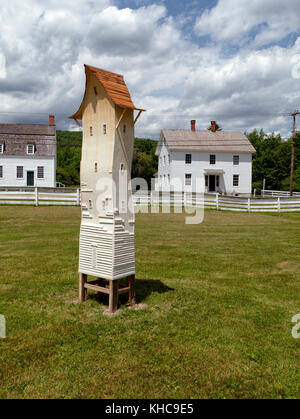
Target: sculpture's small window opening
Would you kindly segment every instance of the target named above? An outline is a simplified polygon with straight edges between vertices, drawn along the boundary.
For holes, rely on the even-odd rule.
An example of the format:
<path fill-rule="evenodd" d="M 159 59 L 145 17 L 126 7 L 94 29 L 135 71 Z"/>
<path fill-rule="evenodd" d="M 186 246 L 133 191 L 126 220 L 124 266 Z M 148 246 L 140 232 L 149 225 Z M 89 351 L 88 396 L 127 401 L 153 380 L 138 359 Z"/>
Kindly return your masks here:
<path fill-rule="evenodd" d="M 126 133 L 126 124 L 124 124 L 123 127 L 123 133 Z"/>
<path fill-rule="evenodd" d="M 125 165 L 122 163 L 121 162 L 120 169 L 122 171 L 126 170 L 125 169 Z"/>
<path fill-rule="evenodd" d="M 168 156 L 168 164 L 172 163 L 171 162 L 171 159 L 169 154 Z"/>
<path fill-rule="evenodd" d="M 38 166 L 37 169 L 37 178 L 40 179 L 44 179 L 44 167 L 42 166 Z"/>
<path fill-rule="evenodd" d="M 98 164 L 99 163 L 95 162 L 94 169 L 95 173 L 99 172 L 98 171 Z"/>
<path fill-rule="evenodd" d="M 210 163 L 211 165 L 215 165 L 216 163 L 216 155 L 210 155 Z"/>
<path fill-rule="evenodd" d="M 102 201 L 102 210 L 105 210 L 106 208 L 106 202 L 104 201 Z"/>
<path fill-rule="evenodd" d="M 90 136 L 93 136 L 93 128 L 94 127 L 90 126 Z"/>
<path fill-rule="evenodd" d="M 34 154 L 35 150 L 35 148 L 34 144 L 27 144 L 27 154 Z"/>
<path fill-rule="evenodd" d="M 103 126 L 103 134 L 106 135 L 107 133 L 107 127 L 105 123 Z"/>
<path fill-rule="evenodd" d="M 191 164 L 192 162 L 192 155 L 190 154 L 186 154 L 185 157 L 185 163 L 187 164 Z"/>
<path fill-rule="evenodd" d="M 98 88 L 94 87 L 94 92 L 97 97 L 98 94 L 97 89 Z"/>
<path fill-rule="evenodd" d="M 4 152 L 4 144 L 2 143 L 0 143 L 0 154 L 3 154 Z"/>
<path fill-rule="evenodd" d="M 125 202 L 123 199 L 121 202 L 121 209 L 122 213 L 125 213 L 126 209 L 125 206 Z"/>
<path fill-rule="evenodd" d="M 233 177 L 233 186 L 238 187 L 239 185 L 239 176 L 238 174 L 234 174 Z"/>
<path fill-rule="evenodd" d="M 163 156 L 164 161 L 164 165 L 166 165 L 166 156 Z"/>
<path fill-rule="evenodd" d="M 92 209 L 93 207 L 92 200 L 89 200 L 89 209 Z"/>
<path fill-rule="evenodd" d="M 185 174 L 185 185 L 187 186 L 191 186 L 192 182 L 192 175 L 190 174 Z"/>
<path fill-rule="evenodd" d="M 18 179 L 22 179 L 23 177 L 23 166 L 17 166 L 17 177 Z"/>
<path fill-rule="evenodd" d="M 233 164 L 235 165 L 239 165 L 239 155 L 234 155 L 233 158 Z"/>
<path fill-rule="evenodd" d="M 0 166 L 0 178 L 3 178 L 3 166 Z"/>

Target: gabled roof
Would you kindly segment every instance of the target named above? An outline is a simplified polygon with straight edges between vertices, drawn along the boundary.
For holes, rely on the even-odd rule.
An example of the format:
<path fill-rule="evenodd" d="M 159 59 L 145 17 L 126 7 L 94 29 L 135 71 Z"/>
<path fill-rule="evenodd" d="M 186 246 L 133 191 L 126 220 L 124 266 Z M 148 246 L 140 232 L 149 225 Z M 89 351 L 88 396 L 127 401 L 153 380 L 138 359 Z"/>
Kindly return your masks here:
<path fill-rule="evenodd" d="M 145 111 L 142 109 L 136 108 L 132 101 L 129 91 L 125 83 L 123 76 L 118 74 L 103 70 L 89 65 L 85 65 L 85 72 L 90 71 L 102 85 L 110 98 L 115 104 L 123 108 L 127 108 L 140 111 Z M 76 119 L 81 119 L 82 115 L 82 111 L 84 100 L 84 98 L 78 111 L 72 116 L 69 118 Z"/>
<path fill-rule="evenodd" d="M 33 157 L 54 157 L 56 154 L 56 128 L 57 127 L 43 124 L 0 124 L 0 143 L 5 144 L 3 156 L 16 156 L 20 157 L 24 156 L 28 156 L 26 148 L 27 144 L 36 144 L 36 151 Z M 0 157 L 1 159 L 2 153 Z"/>
<path fill-rule="evenodd" d="M 158 148 L 162 145 L 163 138 L 165 139 L 168 146 L 171 151 L 193 151 L 226 152 L 236 152 L 255 153 L 256 151 L 250 142 L 244 134 L 240 132 L 226 131 L 220 131 L 214 132 L 207 130 L 199 130 L 195 131 L 189 130 L 170 130 L 164 129 L 162 132 L 161 140 L 159 141 Z"/>

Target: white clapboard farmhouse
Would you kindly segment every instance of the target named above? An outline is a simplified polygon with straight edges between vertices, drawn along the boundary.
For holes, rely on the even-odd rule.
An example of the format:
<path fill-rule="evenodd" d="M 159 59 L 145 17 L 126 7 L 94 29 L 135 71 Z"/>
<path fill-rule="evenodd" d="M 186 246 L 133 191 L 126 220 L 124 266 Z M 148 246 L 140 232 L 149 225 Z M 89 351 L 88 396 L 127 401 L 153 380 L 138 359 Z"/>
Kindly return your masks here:
<path fill-rule="evenodd" d="M 190 130 L 162 130 L 156 153 L 159 159 L 158 173 L 155 185 L 155 190 L 182 192 L 180 191 L 192 192 L 196 191 L 196 182 L 202 181 L 205 186 L 205 193 L 216 192 L 227 194 L 250 194 L 252 187 L 252 154 L 256 151 L 245 135 L 240 132 L 216 131 L 216 122 L 211 122 L 211 130 L 196 130 L 196 121 L 192 120 Z"/>
<path fill-rule="evenodd" d="M 56 187 L 56 129 L 54 115 L 49 115 L 49 125 L 43 124 L 0 124 L 0 187 L 30 187 L 34 186 L 41 187 Z"/>

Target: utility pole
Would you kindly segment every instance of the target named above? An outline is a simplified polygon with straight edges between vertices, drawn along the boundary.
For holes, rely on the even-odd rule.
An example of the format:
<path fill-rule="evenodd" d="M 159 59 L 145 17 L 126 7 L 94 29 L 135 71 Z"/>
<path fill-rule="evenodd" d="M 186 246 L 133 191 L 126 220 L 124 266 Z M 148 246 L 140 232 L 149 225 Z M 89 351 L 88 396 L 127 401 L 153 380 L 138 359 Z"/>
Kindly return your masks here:
<path fill-rule="evenodd" d="M 293 117 L 293 132 L 292 136 L 291 155 L 291 166 L 290 185 L 290 195 L 292 198 L 293 194 L 293 185 L 294 171 L 294 167 L 295 149 L 295 145 L 296 125 L 296 116 L 299 115 L 300 115 L 300 111 L 297 111 L 297 110 L 287 115 Z"/>

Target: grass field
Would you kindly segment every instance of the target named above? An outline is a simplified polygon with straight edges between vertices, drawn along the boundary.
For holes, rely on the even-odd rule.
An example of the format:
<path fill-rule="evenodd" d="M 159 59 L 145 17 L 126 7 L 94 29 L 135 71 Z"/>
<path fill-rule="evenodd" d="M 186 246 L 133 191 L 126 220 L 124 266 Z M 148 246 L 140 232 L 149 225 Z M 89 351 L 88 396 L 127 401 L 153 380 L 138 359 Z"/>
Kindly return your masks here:
<path fill-rule="evenodd" d="M 0 313 L 7 317 L 7 339 L 0 340 L 0 398 L 235 398 L 258 397 L 286 398 L 300 396 L 300 374 L 299 370 L 300 340 L 293 339 L 291 317 L 300 312 L 300 214 L 274 215 L 206 212 L 204 223 L 194 226 L 185 225 L 183 215 L 136 215 L 136 254 L 138 310 L 128 309 L 124 303 L 120 315 L 111 318 L 102 314 L 107 300 L 92 293 L 85 304 L 76 304 L 77 292 L 78 237 L 79 232 L 80 212 L 78 208 L 18 207 L 0 207 L 0 271 Z"/>

